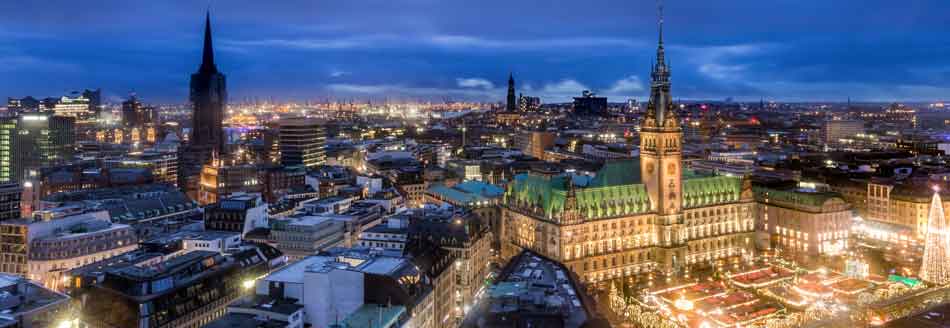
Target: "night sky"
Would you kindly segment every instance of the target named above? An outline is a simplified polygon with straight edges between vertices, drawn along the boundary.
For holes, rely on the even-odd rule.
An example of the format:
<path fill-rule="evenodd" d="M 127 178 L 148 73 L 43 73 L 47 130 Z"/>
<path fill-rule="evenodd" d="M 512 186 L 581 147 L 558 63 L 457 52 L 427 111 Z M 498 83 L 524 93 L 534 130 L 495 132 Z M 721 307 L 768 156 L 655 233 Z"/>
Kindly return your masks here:
<path fill-rule="evenodd" d="M 546 102 L 564 101 L 588 88 L 616 101 L 646 97 L 656 38 L 656 2 L 652 0 L 388 0 L 384 1 L 338 0 L 127 1 L 123 0 L 65 1 L 28 1 L 0 0 L 0 74 L 0 96 L 57 96 L 71 90 L 100 87 L 112 102 L 134 90 L 147 102 L 186 102 L 189 75 L 199 67 L 203 16 L 210 2 L 218 66 L 227 76 L 232 102 L 254 97 L 284 100 L 361 99 L 502 100 L 509 70 L 514 73 L 520 93 L 542 96 Z M 848 99 L 874 101 L 950 99 L 950 0 L 839 0 L 666 0 L 665 37 L 673 74 L 673 95 L 685 99 L 720 99 L 798 101 L 809 100 L 842 101 Z"/>

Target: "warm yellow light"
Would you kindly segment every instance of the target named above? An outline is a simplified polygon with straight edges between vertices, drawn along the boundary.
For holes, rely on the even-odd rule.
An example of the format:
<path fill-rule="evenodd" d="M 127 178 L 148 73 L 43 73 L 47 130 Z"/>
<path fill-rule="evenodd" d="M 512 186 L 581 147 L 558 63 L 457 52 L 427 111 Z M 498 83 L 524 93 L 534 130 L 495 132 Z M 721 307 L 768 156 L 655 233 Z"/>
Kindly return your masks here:
<path fill-rule="evenodd" d="M 253 288 L 255 284 L 255 280 L 251 279 L 247 280 L 246 279 L 243 283 L 242 281 L 242 287 L 245 289 L 249 289 Z"/>

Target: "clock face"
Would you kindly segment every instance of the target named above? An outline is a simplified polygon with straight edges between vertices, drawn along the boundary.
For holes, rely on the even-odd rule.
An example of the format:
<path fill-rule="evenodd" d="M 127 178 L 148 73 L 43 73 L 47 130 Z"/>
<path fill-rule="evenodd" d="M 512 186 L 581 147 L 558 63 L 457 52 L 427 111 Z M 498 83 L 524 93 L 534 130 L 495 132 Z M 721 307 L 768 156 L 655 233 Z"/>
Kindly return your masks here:
<path fill-rule="evenodd" d="M 648 174 L 652 174 L 654 171 L 654 167 L 653 163 L 647 163 L 646 169 Z"/>
<path fill-rule="evenodd" d="M 673 176 L 676 174 L 676 164 L 674 163 L 669 163 L 668 166 L 667 171 L 668 169 L 668 175 Z"/>

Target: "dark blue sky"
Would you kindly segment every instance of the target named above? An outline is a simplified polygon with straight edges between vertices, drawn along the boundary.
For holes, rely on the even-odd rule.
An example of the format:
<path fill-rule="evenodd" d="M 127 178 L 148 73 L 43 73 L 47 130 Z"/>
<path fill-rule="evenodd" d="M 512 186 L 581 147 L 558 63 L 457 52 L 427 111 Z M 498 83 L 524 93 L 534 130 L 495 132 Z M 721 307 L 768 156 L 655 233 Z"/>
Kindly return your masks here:
<path fill-rule="evenodd" d="M 372 98 L 501 100 L 508 71 L 513 71 L 523 93 L 542 96 L 548 102 L 563 101 L 587 88 L 609 96 L 612 101 L 645 97 L 656 38 L 656 3 L 652 0 L 384 0 L 282 0 L 278 1 L 234 0 L 211 2 L 218 67 L 227 74 L 232 103 L 250 97 L 285 99 Z M 950 99 L 950 0 L 839 0 L 667 0 L 665 35 L 673 71 L 673 95 L 687 99 L 838 100 L 852 99 L 880 101 Z M 138 1 L 116 0 L 74 1 L 2 1 L 0 7 L 5 17 L 0 22 L 0 96 L 51 96 L 86 87 L 100 87 L 113 100 L 133 90 L 150 102 L 185 102 L 189 75 L 199 64 L 203 17 L 208 1 Z"/>

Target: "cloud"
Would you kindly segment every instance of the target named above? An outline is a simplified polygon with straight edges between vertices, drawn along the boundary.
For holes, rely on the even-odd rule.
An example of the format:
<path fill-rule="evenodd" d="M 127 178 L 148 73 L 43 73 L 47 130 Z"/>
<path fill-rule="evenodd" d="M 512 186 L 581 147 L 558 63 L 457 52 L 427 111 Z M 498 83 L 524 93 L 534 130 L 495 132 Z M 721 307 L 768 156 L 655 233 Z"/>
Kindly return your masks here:
<path fill-rule="evenodd" d="M 381 37 L 369 37 L 365 38 L 349 38 L 327 39 L 313 39 L 309 38 L 303 39 L 267 39 L 245 40 L 234 40 L 226 39 L 221 41 L 223 46 L 232 49 L 242 49 L 246 51 L 251 49 L 258 48 L 268 49 L 271 48 L 283 48 L 305 50 L 344 50 L 364 47 L 368 47 L 387 38 Z"/>
<path fill-rule="evenodd" d="M 350 75 L 350 73 L 345 71 L 339 70 L 332 70 L 329 74 L 329 76 L 335 78 L 339 78 L 345 76 Z"/>
<path fill-rule="evenodd" d="M 448 48 L 475 48 L 501 50 L 524 50 L 558 48 L 616 47 L 644 47 L 646 43 L 640 40 L 617 38 L 591 37 L 575 38 L 550 38 L 528 39 L 497 39 L 485 38 L 463 35 L 434 35 L 423 38 L 424 43 L 436 46 Z"/>
<path fill-rule="evenodd" d="M 604 91 L 605 94 L 610 95 L 617 95 L 628 94 L 645 90 L 643 84 L 638 76 L 632 75 L 625 78 L 619 80 L 613 83 L 611 87 Z"/>
<path fill-rule="evenodd" d="M 747 77 L 743 75 L 749 68 L 747 59 L 755 56 L 759 56 L 780 49 L 781 45 L 773 43 L 749 43 L 747 44 L 740 44 L 705 46 L 676 46 L 672 48 L 685 55 L 680 57 L 687 58 L 687 63 L 694 65 L 698 73 L 708 78 L 716 80 L 739 80 Z"/>
<path fill-rule="evenodd" d="M 0 56 L 0 72 L 29 71 L 31 72 L 36 71 L 61 72 L 76 73 L 81 71 L 81 67 L 75 64 L 26 55 L 11 55 L 7 56 Z"/>
<path fill-rule="evenodd" d="M 590 88 L 575 79 L 566 78 L 555 82 L 543 84 L 540 88 L 536 89 L 527 84 L 522 87 L 522 91 L 528 95 L 541 97 L 546 102 L 562 102 L 571 100 L 572 97 L 580 95 L 583 90 L 590 90 Z"/>
<path fill-rule="evenodd" d="M 338 51 L 358 49 L 401 48 L 409 46 L 435 48 L 449 50 L 482 50 L 505 51 L 543 50 L 555 48 L 582 49 L 597 47 L 619 47 L 636 48 L 648 46 L 644 41 L 631 39 L 596 37 L 570 38 L 503 39 L 484 38 L 466 35 L 444 35 L 440 34 L 430 35 L 400 35 L 379 34 L 375 35 L 359 35 L 319 38 L 271 38 L 244 40 L 225 39 L 221 41 L 224 48 L 239 52 L 257 49 L 281 48 L 314 51 Z"/>
<path fill-rule="evenodd" d="M 703 74 L 711 78 L 719 80 L 737 80 L 741 78 L 743 73 L 746 69 L 746 65 L 730 65 L 714 63 L 707 63 L 699 66 L 698 71 Z"/>
<path fill-rule="evenodd" d="M 480 78 L 456 78 L 457 85 L 462 88 L 473 88 L 492 89 L 494 88 L 494 84 L 486 79 Z"/>

